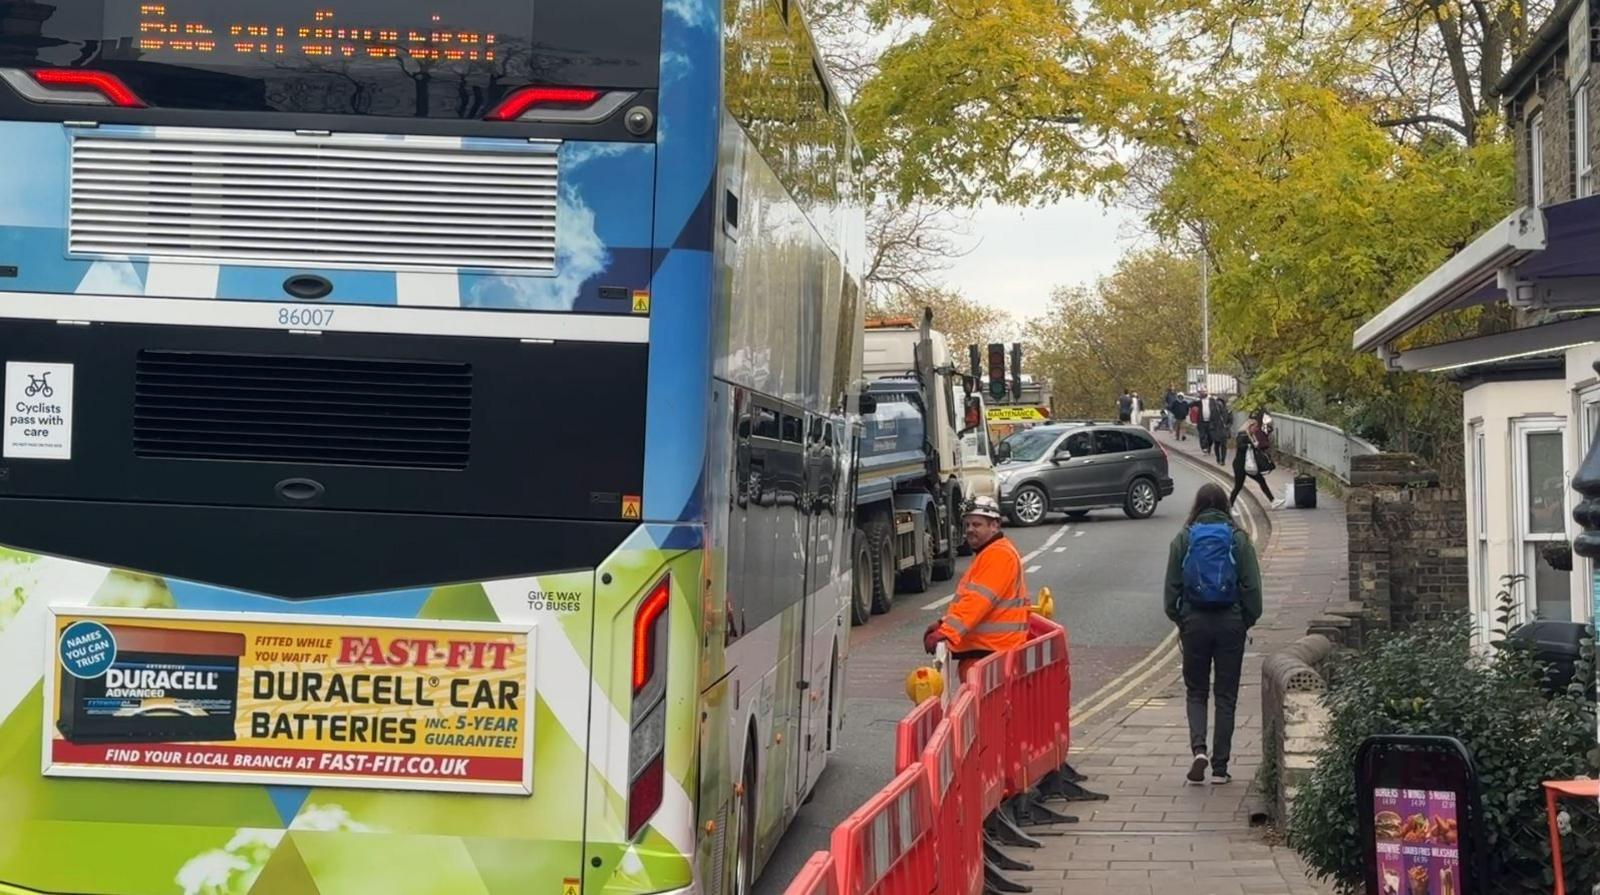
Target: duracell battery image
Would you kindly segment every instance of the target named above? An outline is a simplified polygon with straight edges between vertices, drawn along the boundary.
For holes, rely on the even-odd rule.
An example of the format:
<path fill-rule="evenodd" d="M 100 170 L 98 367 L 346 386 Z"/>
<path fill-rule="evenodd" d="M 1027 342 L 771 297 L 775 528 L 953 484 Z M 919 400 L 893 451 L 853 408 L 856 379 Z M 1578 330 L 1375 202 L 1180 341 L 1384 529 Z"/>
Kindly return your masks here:
<path fill-rule="evenodd" d="M 61 673 L 59 732 L 72 743 L 132 742 L 137 743 L 218 741 L 235 739 L 239 667 L 245 646 L 244 634 L 132 626 L 107 625 L 117 646 L 116 657 L 104 675 L 85 679 Z"/>

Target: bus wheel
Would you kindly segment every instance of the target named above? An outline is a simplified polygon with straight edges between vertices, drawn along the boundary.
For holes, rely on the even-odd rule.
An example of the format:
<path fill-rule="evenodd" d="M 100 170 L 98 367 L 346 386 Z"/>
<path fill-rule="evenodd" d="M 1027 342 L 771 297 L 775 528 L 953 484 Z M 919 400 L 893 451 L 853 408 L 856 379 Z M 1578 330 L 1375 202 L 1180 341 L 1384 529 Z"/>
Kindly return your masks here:
<path fill-rule="evenodd" d="M 851 617 L 853 625 L 858 626 L 866 624 L 872 615 L 873 567 L 871 548 L 866 534 L 858 528 L 853 531 L 853 553 L 851 597 Z"/>
<path fill-rule="evenodd" d="M 889 612 L 893 605 L 896 573 L 892 535 L 888 519 L 880 512 L 868 522 L 866 527 L 873 574 L 872 579 L 871 609 L 874 613 L 881 614 Z"/>
<path fill-rule="evenodd" d="M 754 839 L 755 818 L 754 813 L 756 779 L 753 754 L 747 753 L 741 779 L 741 785 L 736 795 L 735 808 L 736 815 L 735 822 L 736 852 L 732 895 L 749 895 L 752 889 L 755 844 Z"/>

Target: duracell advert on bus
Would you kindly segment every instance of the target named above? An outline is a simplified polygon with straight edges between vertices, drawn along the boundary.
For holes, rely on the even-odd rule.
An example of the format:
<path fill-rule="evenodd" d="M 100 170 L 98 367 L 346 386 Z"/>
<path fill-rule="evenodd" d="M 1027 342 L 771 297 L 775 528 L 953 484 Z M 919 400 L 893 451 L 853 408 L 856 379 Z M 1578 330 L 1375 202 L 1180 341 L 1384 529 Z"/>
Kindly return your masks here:
<path fill-rule="evenodd" d="M 115 656 L 104 674 L 85 678 L 62 672 L 58 729 L 65 739 L 74 743 L 132 743 L 193 742 L 234 740 L 239 691 L 239 664 L 245 649 L 245 636 L 238 633 L 110 625 L 109 629 L 116 645 Z"/>

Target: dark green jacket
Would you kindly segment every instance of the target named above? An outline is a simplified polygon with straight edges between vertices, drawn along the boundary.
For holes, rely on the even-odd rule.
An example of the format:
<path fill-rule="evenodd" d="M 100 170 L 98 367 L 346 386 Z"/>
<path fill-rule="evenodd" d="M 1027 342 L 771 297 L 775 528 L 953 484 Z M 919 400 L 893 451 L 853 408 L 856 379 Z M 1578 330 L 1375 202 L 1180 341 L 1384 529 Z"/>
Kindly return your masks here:
<path fill-rule="evenodd" d="M 1261 578 L 1257 555 L 1246 533 L 1235 525 L 1234 536 L 1235 559 L 1239 581 L 1240 603 L 1227 611 L 1240 614 L 1248 628 L 1261 618 L 1263 608 Z M 1192 610 L 1183 599 L 1183 563 L 1188 550 L 1190 534 L 1186 526 L 1174 539 L 1170 547 L 1163 601 L 1166 615 L 1177 624 Z M 1209 510 L 1198 516 L 1197 523 L 1232 522 L 1231 518 L 1221 511 Z"/>

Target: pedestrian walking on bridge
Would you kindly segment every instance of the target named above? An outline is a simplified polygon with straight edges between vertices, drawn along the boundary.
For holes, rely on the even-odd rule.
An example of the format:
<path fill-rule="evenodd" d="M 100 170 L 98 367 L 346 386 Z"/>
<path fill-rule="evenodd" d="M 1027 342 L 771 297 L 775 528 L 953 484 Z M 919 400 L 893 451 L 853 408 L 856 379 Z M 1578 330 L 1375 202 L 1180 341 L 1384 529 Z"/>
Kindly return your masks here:
<path fill-rule="evenodd" d="M 927 628 L 924 637 L 925 650 L 932 654 L 941 640 L 947 642 L 952 655 L 960 662 L 959 673 L 964 676 L 967 666 L 987 655 L 1017 648 L 1027 640 L 1029 605 L 1027 588 L 1021 558 L 1015 546 L 1002 532 L 1000 507 L 992 497 L 980 496 L 968 502 L 964 515 L 965 541 L 975 554 L 972 563 L 958 584 L 954 598 L 946 614 Z"/>
<path fill-rule="evenodd" d="M 1202 785 L 1209 765 L 1213 785 L 1232 781 L 1228 769 L 1247 631 L 1261 617 L 1263 602 L 1258 557 L 1247 535 L 1233 523 L 1228 495 L 1219 485 L 1208 483 L 1200 488 L 1187 522 L 1171 544 L 1163 600 L 1165 613 L 1179 628 L 1190 742 L 1193 759 L 1187 781 Z M 1207 751 L 1208 698 L 1214 691 L 1215 701 L 1215 731 Z"/>
<path fill-rule="evenodd" d="M 1265 476 L 1275 468 L 1270 451 L 1270 437 L 1263 423 L 1264 411 L 1258 409 L 1251 414 L 1244 427 L 1237 435 L 1236 452 L 1233 465 L 1234 483 L 1229 499 L 1230 507 L 1237 501 L 1247 478 L 1255 481 L 1274 509 L 1281 508 L 1286 502 L 1284 498 L 1275 498 Z"/>

